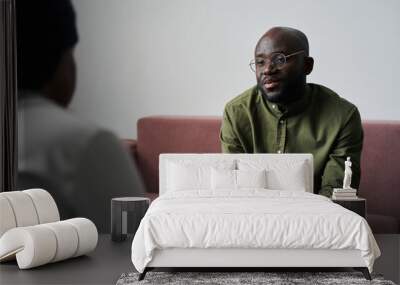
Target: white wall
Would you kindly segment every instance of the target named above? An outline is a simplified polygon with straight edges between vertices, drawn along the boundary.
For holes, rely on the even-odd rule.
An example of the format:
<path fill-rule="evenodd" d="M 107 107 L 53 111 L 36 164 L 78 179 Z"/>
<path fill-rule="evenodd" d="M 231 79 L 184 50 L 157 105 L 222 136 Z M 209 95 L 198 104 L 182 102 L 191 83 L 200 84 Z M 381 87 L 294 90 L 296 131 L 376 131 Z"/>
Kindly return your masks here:
<path fill-rule="evenodd" d="M 295 27 L 306 33 L 310 42 L 310 51 L 315 60 L 315 68 L 308 81 L 326 85 L 358 106 L 363 119 L 379 119 L 400 120 L 400 95 L 396 84 L 400 84 L 400 74 L 396 68 L 400 67 L 400 0 L 324 0 L 280 1 L 258 0 L 249 1 L 207 0 L 75 0 L 80 40 L 76 50 L 78 70 L 78 86 L 71 108 L 85 118 L 113 130 L 122 137 L 136 138 L 136 120 L 142 116 L 163 114 L 192 115 L 221 115 L 226 102 L 255 83 L 255 77 L 248 67 L 257 40 L 269 28 L 276 25 Z"/>

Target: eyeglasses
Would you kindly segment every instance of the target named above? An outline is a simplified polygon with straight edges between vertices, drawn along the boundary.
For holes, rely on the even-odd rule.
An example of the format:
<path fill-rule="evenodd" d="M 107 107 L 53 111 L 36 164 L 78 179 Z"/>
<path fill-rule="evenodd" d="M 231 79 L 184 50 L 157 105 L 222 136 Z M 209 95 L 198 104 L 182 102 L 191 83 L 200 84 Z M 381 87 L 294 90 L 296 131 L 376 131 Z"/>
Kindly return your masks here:
<path fill-rule="evenodd" d="M 266 57 L 254 59 L 251 61 L 249 65 L 252 71 L 254 72 L 258 69 L 264 69 L 268 64 L 272 64 L 275 68 L 280 69 L 286 64 L 288 58 L 302 53 L 305 51 L 301 50 L 288 55 L 284 55 L 283 53 L 276 53 L 267 58 Z"/>

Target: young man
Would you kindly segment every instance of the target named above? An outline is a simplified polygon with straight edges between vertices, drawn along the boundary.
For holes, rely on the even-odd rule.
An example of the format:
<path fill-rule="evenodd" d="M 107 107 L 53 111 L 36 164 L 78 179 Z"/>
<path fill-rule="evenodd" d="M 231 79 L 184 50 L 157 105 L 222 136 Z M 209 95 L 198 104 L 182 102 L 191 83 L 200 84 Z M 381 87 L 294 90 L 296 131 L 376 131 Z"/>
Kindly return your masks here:
<path fill-rule="evenodd" d="M 314 157 L 314 192 L 330 197 L 334 187 L 342 187 L 345 157 L 350 157 L 353 164 L 353 171 L 352 188 L 358 188 L 360 180 L 360 161 L 363 139 L 363 134 L 360 115 L 356 107 L 329 89 L 321 85 L 306 83 L 306 76 L 312 72 L 314 61 L 309 55 L 309 47 L 307 37 L 299 30 L 283 27 L 274 27 L 265 33 L 258 42 L 255 49 L 255 57 L 250 65 L 256 75 L 257 85 L 251 88 L 227 103 L 225 108 L 220 136 L 223 152 L 232 153 L 312 153 Z"/>

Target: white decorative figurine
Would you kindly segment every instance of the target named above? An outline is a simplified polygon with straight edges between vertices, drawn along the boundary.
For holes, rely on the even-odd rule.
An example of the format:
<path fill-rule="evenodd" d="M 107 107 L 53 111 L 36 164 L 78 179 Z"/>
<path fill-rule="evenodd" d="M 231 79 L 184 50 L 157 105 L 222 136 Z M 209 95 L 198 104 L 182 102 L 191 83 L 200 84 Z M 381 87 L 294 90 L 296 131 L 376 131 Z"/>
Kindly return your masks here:
<path fill-rule="evenodd" d="M 350 157 L 347 157 L 347 159 L 345 162 L 344 180 L 343 181 L 343 189 L 352 189 L 351 187 L 352 169 L 351 170 L 352 162 L 350 161 Z"/>
<path fill-rule="evenodd" d="M 352 172 L 352 168 L 351 170 L 352 163 L 349 156 L 346 160 L 345 163 L 344 161 L 345 167 L 343 183 L 343 187 L 341 188 L 334 188 L 333 190 L 332 199 L 337 200 L 342 200 L 357 199 L 357 189 L 351 188 Z"/>

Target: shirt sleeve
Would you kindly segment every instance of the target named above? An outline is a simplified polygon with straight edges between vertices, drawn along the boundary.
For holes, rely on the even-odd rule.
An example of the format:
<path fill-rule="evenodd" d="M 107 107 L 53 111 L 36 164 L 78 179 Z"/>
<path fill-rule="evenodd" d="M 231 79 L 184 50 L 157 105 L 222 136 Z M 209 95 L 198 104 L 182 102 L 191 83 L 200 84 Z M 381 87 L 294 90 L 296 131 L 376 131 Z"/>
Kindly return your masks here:
<path fill-rule="evenodd" d="M 357 189 L 359 186 L 361 173 L 360 168 L 360 161 L 363 142 L 363 133 L 360 115 L 358 109 L 354 107 L 350 113 L 349 117 L 339 133 L 333 148 L 330 154 L 323 173 L 319 194 L 330 197 L 332 194 L 334 188 L 340 188 L 343 186 L 344 170 L 344 163 L 347 157 L 350 157 L 352 162 L 352 174 L 351 187 Z"/>
<path fill-rule="evenodd" d="M 225 106 L 220 134 L 220 138 L 222 151 L 224 153 L 244 153 L 245 151 L 241 143 L 236 131 L 233 123 L 232 116 L 229 111 L 230 110 L 226 107 Z"/>

